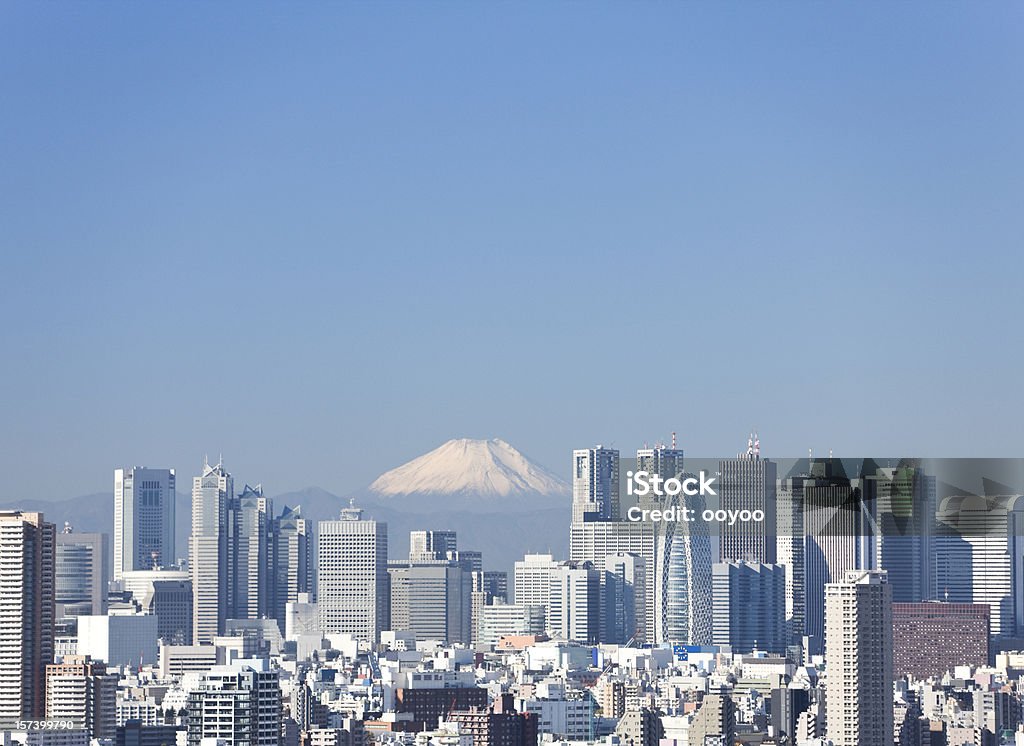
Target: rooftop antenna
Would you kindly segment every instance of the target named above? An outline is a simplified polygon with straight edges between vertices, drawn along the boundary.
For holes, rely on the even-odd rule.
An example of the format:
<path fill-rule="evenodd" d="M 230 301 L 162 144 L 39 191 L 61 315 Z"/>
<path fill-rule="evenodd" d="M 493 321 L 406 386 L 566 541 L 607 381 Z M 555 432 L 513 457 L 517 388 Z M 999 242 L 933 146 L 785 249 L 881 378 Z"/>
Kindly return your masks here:
<path fill-rule="evenodd" d="M 672 430 L 671 437 L 671 447 L 674 451 L 675 450 L 677 446 L 676 432 Z"/>
<path fill-rule="evenodd" d="M 809 461 L 813 461 L 813 449 L 809 447 L 808 451 L 808 455 Z"/>
<path fill-rule="evenodd" d="M 754 439 L 753 450 L 755 458 L 760 459 L 760 445 L 759 436 L 755 428 L 754 435 Z"/>

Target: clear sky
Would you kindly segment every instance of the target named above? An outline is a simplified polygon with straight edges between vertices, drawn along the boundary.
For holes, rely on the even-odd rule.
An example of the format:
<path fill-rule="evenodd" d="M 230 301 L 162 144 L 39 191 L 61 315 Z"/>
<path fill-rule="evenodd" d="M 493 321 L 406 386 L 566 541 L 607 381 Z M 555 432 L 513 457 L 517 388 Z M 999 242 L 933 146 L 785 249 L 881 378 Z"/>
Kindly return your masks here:
<path fill-rule="evenodd" d="M 848 454 L 1020 456 L 1023 433 L 1021 305 L 1024 234 L 1024 5 L 1017 3 L 317 3 L 0 3 L 0 498 L 65 498 L 110 487 L 114 466 L 175 466 L 185 489 L 205 454 L 221 453 L 238 481 L 262 481 L 272 495 L 314 484 L 342 493 L 452 437 L 500 437 L 567 477 L 570 449 L 600 442 L 627 450 L 675 431 L 694 455 L 735 454 L 756 424 L 766 455 L 803 455 L 808 447 Z"/>

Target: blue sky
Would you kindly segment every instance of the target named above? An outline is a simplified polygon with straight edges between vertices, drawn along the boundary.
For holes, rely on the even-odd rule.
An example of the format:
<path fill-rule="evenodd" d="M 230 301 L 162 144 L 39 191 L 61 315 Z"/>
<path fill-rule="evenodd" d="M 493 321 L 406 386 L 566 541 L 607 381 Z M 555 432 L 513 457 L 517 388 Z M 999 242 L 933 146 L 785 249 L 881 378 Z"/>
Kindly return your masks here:
<path fill-rule="evenodd" d="M 314 484 L 342 493 L 451 437 L 502 437 L 564 475 L 572 448 L 600 442 L 627 450 L 677 431 L 683 446 L 699 456 L 733 453 L 756 424 L 766 455 L 803 455 L 809 447 L 849 454 L 1020 456 L 1022 425 L 1020 296 L 1024 219 L 1024 7 L 1011 3 L 558 3 L 388 3 L 335 4 L 7 3 L 0 5 L 0 388 L 0 498 L 61 498 L 106 488 L 117 465 L 174 466 L 188 481 L 206 453 L 222 452 L 235 477 L 280 492 Z"/>

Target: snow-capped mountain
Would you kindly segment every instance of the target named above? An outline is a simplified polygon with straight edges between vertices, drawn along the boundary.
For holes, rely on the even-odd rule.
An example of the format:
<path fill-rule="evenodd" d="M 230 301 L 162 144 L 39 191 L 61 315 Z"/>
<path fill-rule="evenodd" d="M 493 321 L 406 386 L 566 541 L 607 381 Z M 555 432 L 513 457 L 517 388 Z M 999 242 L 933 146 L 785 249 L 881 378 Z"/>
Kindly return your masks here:
<path fill-rule="evenodd" d="M 567 496 L 571 489 L 563 480 L 548 470 L 532 462 L 511 445 L 500 439 L 483 440 L 453 439 L 431 451 L 381 475 L 369 486 L 369 494 L 380 497 L 394 497 L 417 494 L 450 495 L 498 498 L 529 494 L 539 496 Z"/>

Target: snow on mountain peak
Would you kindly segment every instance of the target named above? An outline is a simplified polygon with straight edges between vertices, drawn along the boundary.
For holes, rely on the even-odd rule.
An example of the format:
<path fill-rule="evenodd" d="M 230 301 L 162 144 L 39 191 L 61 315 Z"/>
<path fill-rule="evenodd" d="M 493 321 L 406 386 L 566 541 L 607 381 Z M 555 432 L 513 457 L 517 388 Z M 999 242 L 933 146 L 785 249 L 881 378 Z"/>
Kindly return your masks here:
<path fill-rule="evenodd" d="M 370 491 L 383 497 L 416 493 L 458 494 L 500 497 L 523 493 L 550 495 L 567 495 L 570 490 L 564 481 L 548 470 L 530 461 L 511 445 L 499 438 L 488 440 L 460 439 L 450 440 L 434 450 L 383 474 L 370 485 Z"/>

